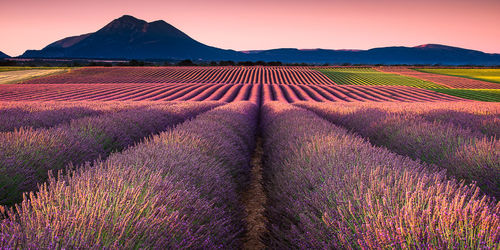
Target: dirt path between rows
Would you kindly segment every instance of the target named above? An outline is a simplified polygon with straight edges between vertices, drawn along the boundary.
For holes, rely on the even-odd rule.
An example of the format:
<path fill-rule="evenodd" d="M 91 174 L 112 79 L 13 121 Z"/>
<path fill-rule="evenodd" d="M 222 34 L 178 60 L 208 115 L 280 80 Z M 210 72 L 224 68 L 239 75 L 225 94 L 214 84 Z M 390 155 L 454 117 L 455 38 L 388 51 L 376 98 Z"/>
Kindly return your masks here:
<path fill-rule="evenodd" d="M 262 162 L 263 152 L 262 139 L 261 137 L 257 137 L 256 147 L 252 158 L 251 165 L 252 168 L 251 173 L 251 182 L 247 191 L 242 194 L 242 201 L 245 208 L 245 220 L 247 227 L 246 233 L 243 239 L 244 240 L 243 249 L 263 249 L 266 247 L 260 238 L 267 232 L 266 224 L 267 226 L 267 219 L 264 214 L 265 212 L 265 207 L 267 200 L 266 194 L 263 187 L 262 180 Z"/>

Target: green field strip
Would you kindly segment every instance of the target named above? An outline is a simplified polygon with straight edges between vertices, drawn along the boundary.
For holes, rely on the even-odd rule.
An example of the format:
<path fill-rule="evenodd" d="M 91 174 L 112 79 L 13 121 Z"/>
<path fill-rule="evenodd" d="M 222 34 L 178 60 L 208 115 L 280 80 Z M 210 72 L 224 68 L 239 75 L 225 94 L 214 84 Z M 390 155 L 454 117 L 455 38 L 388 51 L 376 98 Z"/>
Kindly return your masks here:
<path fill-rule="evenodd" d="M 445 94 L 463 98 L 468 99 L 480 101 L 491 102 L 500 102 L 500 89 L 432 89 L 433 91 Z"/>
<path fill-rule="evenodd" d="M 317 68 L 316 70 L 324 74 L 334 82 L 340 85 L 374 85 L 397 86 L 407 86 L 428 89 L 441 88 L 446 88 L 448 87 L 431 82 L 412 77 L 395 74 L 381 72 L 370 68 L 337 68 L 319 69 Z"/>
<path fill-rule="evenodd" d="M 500 69 L 452 69 L 430 68 L 420 68 L 415 70 L 426 73 L 438 74 L 465 78 L 496 83 L 500 83 Z"/>

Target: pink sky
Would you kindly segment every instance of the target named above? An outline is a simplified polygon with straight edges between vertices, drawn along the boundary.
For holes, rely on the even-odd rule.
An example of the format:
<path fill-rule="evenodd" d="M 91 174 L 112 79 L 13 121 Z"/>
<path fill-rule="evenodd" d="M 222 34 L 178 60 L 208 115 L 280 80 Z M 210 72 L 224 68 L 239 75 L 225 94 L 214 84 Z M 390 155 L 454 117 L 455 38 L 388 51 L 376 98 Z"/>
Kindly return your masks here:
<path fill-rule="evenodd" d="M 95 31 L 114 19 L 126 14 L 148 21 L 163 20 L 170 23 L 202 43 L 222 48 L 240 50 L 284 48 L 366 49 L 376 47 L 400 45 L 405 46 L 413 46 L 428 43 L 437 43 L 479 50 L 492 53 L 500 53 L 500 0 L 478 0 L 474 1 L 456 0 L 424 0 L 420 1 L 388 0 L 371 1 L 367 0 L 317 0 L 303 1 L 293 0 L 215 1 L 191 0 L 176 1 L 162 0 L 89 0 L 85 1 L 55 0 L 0 0 L 0 25 L 1 29 L 0 50 L 12 56 L 20 55 L 27 49 L 40 49 L 54 41 L 66 37 Z"/>

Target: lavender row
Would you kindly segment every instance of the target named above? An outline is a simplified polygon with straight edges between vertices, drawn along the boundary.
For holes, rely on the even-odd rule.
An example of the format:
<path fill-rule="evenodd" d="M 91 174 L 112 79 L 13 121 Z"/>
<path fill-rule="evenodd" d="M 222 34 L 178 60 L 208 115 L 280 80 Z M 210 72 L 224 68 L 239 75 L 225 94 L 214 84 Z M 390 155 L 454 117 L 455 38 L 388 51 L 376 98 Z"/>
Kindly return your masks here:
<path fill-rule="evenodd" d="M 269 197 L 268 216 L 270 222 L 267 242 L 269 247 L 275 249 L 345 249 L 352 248 L 381 249 L 390 248 L 415 249 L 498 248 L 500 237 L 500 203 L 486 196 L 480 196 L 478 187 L 456 182 L 434 168 L 393 153 L 383 148 L 374 147 L 367 141 L 322 119 L 312 112 L 282 103 L 269 103 L 264 106 L 262 113 L 265 158 L 264 162 L 266 185 Z"/>
<path fill-rule="evenodd" d="M 428 121 L 433 122 L 450 123 L 461 128 L 465 129 L 469 129 L 473 131 L 477 131 L 491 137 L 500 138 L 500 114 L 474 114 L 452 110 L 446 110 L 435 110 L 424 113 L 420 115 L 423 118 Z"/>
<path fill-rule="evenodd" d="M 425 104 L 419 103 L 391 104 L 394 106 L 398 105 L 400 110 L 394 110 L 397 112 L 402 113 L 415 114 L 430 122 L 438 122 L 446 124 L 451 124 L 460 128 L 480 132 L 490 137 L 500 138 L 500 103 L 468 102 L 446 102 L 442 103 Z M 382 107 L 387 110 L 386 103 L 380 107 Z"/>
<path fill-rule="evenodd" d="M 12 131 L 22 127 L 30 127 L 34 128 L 49 127 L 75 119 L 81 118 L 87 116 L 98 115 L 102 113 L 101 111 L 80 107 L 74 107 L 70 108 L 64 108 L 34 112 L 29 112 L 19 109 L 8 109 L 0 110 L 0 132 Z"/>
<path fill-rule="evenodd" d="M 466 102 L 444 102 L 422 103 L 401 103 L 387 102 L 383 103 L 365 102 L 360 102 L 356 103 L 336 103 L 344 113 L 353 112 L 364 109 L 378 109 L 393 113 L 403 114 L 407 116 L 411 115 L 415 115 L 431 122 L 438 122 L 443 123 L 449 126 L 456 126 L 460 128 L 467 129 L 485 134 L 487 136 L 500 138 L 500 103 Z"/>
<path fill-rule="evenodd" d="M 449 174 L 468 181 L 477 183 L 483 191 L 498 198 L 500 197 L 500 140 L 485 136 L 479 132 L 454 126 L 440 122 L 431 122 L 413 114 L 395 113 L 372 108 L 361 108 L 354 111 L 345 110 L 343 106 L 301 103 L 299 106 L 308 108 L 330 121 L 348 128 L 367 138 L 376 145 L 384 146 L 397 153 L 437 165 L 447 170 Z"/>
<path fill-rule="evenodd" d="M 46 128 L 71 121 L 71 120 L 81 118 L 88 116 L 93 116 L 112 112 L 116 112 L 135 107 L 150 105 L 142 102 L 124 102 L 122 103 L 110 102 L 26 102 L 0 102 L 0 132 L 4 132 L 13 131 L 22 127 L 41 128 Z"/>
<path fill-rule="evenodd" d="M 43 185 L 40 191 L 25 199 L 15 212 L 10 210 L 8 218 L 0 223 L 0 248 L 110 248 L 169 249 L 190 248 L 194 249 L 237 248 L 241 246 L 239 239 L 243 230 L 241 214 L 242 209 L 237 196 L 238 189 L 244 186 L 248 178 L 250 155 L 254 145 L 258 107 L 250 102 L 238 102 L 216 108 L 174 128 L 120 153 L 112 154 L 106 161 L 84 166 L 65 176 L 60 176 Z"/>
<path fill-rule="evenodd" d="M 207 104 L 187 104 L 167 105 L 163 107 L 156 105 L 145 107 L 133 108 L 129 110 L 73 120 L 70 123 L 47 129 L 22 128 L 13 132 L 0 133 L 0 205 L 10 205 L 21 200 L 21 193 L 36 190 L 37 184 L 47 180 L 49 170 L 59 170 L 71 163 L 78 164 L 96 159 L 100 157 L 105 157 L 114 151 L 120 150 L 137 142 L 149 135 L 163 131 L 167 128 L 199 113 L 218 105 L 213 103 Z"/>

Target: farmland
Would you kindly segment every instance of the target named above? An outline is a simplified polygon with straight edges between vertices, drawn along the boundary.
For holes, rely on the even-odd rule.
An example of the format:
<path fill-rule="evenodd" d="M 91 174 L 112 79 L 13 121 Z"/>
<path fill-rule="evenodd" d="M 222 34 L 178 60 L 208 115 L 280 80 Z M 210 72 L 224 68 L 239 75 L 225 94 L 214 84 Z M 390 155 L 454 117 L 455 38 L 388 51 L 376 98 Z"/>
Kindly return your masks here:
<path fill-rule="evenodd" d="M 47 78 L 38 78 L 24 83 L 49 84 L 61 84 L 116 83 L 211 83 L 234 84 L 305 84 L 314 85 L 335 84 L 321 73 L 306 67 L 144 67 L 140 68 L 120 67 L 116 67 L 110 68 L 102 67 L 100 68 L 82 68 L 74 70 L 67 74 L 62 74 Z"/>
<path fill-rule="evenodd" d="M 364 139 L 321 118 L 313 112 L 281 103 L 268 103 L 263 110 L 263 124 L 264 136 L 269 138 L 264 147 L 268 154 L 267 169 L 270 204 L 269 210 L 271 221 L 269 245 L 277 249 L 299 248 L 303 249 L 332 248 L 408 248 L 413 247 L 442 248 L 498 246 L 498 216 L 500 205 L 494 200 L 477 196 L 478 188 L 474 186 L 465 186 L 452 179 L 448 179 L 441 171 L 433 167 L 396 154 L 384 148 L 373 146 Z M 481 230 L 462 230 L 461 225 L 473 225 Z"/>
<path fill-rule="evenodd" d="M 30 67 L 12 66 L 2 66 L 4 67 L 0 67 L 0 72 L 12 71 L 31 70 L 47 70 L 64 69 L 69 70 L 69 68 L 65 67 Z"/>
<path fill-rule="evenodd" d="M 195 249 L 346 249 L 350 248 L 443 249 L 498 249 L 500 244 L 500 106 L 496 83 L 442 75 L 447 84 L 425 79 L 430 74 L 403 67 L 240 67 L 110 67 L 80 68 L 0 85 L 0 248 L 45 248 L 78 249 L 88 248 Z"/>
<path fill-rule="evenodd" d="M 419 71 L 430 73 L 447 75 L 454 76 L 462 77 L 479 80 L 491 82 L 496 83 L 500 83 L 500 69 L 436 69 L 430 68 L 428 69 L 416 69 Z"/>
<path fill-rule="evenodd" d="M 323 68 L 318 70 L 328 76 L 334 82 L 341 85 L 373 85 L 406 86 L 422 88 L 448 88 L 444 86 L 416 78 L 382 72 L 376 70 L 371 68 Z"/>
<path fill-rule="evenodd" d="M 499 102 L 500 100 L 500 89 L 435 89 L 434 91 L 463 98 L 476 100 L 480 101 L 495 102 Z"/>
<path fill-rule="evenodd" d="M 364 86 L 316 85 L 261 84 L 200 84 L 196 83 L 186 84 L 145 84 L 140 84 L 28 84 L 21 84 L 4 86 L 0 92 L 0 101 L 204 101 L 208 100 L 229 102 L 246 100 L 256 102 L 276 100 L 291 102 L 308 100 L 321 101 L 419 101 L 462 100 L 463 99 L 423 89 L 419 89 L 403 86 Z"/>
<path fill-rule="evenodd" d="M 485 117 L 472 112 L 473 119 L 482 120 L 481 124 L 465 128 L 457 125 L 463 124 L 470 118 L 465 114 L 461 120 L 457 114 L 440 120 L 433 120 L 432 116 L 426 115 L 430 112 L 421 113 L 413 112 L 410 106 L 406 112 L 396 112 L 388 110 L 382 105 L 363 105 L 359 107 L 355 105 L 339 105 L 332 109 L 329 105 L 306 103 L 298 104 L 314 112 L 335 124 L 340 125 L 353 131 L 370 140 L 372 144 L 385 147 L 397 153 L 435 165 L 447 170 L 448 174 L 470 182 L 475 181 L 483 190 L 498 198 L 500 197 L 500 185 L 498 177 L 500 173 L 499 163 L 500 157 L 500 141 L 495 139 L 498 135 L 498 127 L 494 127 L 500 121 L 494 117 Z M 486 136 L 479 131 L 489 126 L 493 127 L 493 136 Z"/>
<path fill-rule="evenodd" d="M 438 84 L 449 88 L 466 89 L 500 89 L 500 85 L 496 83 L 467 78 L 448 75 L 438 74 L 433 74 L 432 69 L 421 69 L 417 70 L 404 67 L 378 67 L 377 70 L 389 73 L 399 74 L 404 76 L 408 76 L 417 78 Z M 483 72 L 487 72 L 492 69 L 481 69 L 475 71 Z M 444 69 L 440 69 L 435 73 L 439 73 L 438 72 Z"/>
<path fill-rule="evenodd" d="M 0 84 L 5 84 L 17 82 L 48 75 L 61 73 L 67 71 L 64 69 L 30 69 L 26 70 L 16 70 L 0 71 Z"/>

